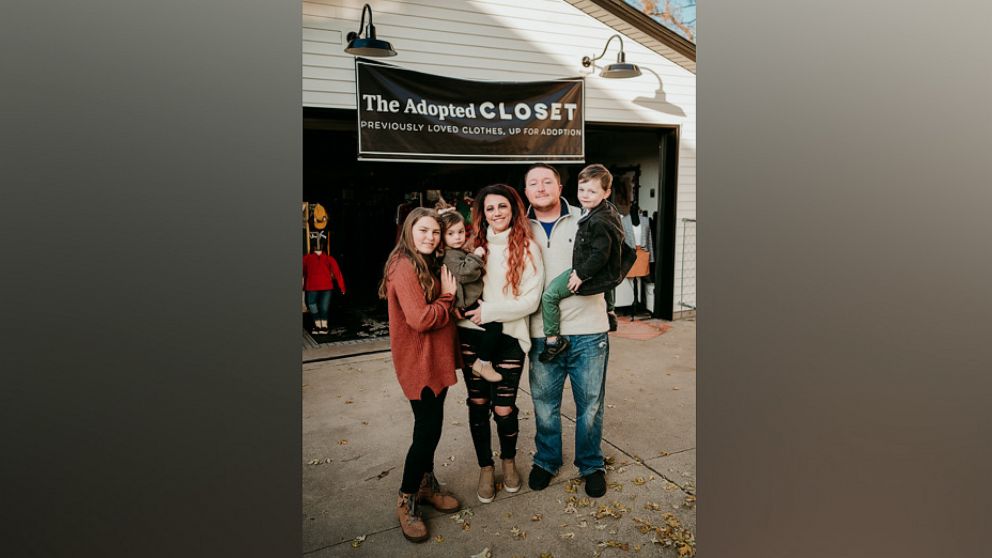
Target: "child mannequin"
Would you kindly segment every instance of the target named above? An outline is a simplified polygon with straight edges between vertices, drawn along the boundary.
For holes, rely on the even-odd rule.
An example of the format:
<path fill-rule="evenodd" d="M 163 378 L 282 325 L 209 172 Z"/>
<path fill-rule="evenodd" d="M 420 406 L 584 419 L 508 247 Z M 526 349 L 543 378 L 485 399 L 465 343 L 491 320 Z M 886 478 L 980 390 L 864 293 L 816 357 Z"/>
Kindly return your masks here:
<path fill-rule="evenodd" d="M 314 320 L 314 328 L 311 334 L 328 334 L 327 320 L 332 290 L 336 285 L 343 295 L 346 291 L 344 279 L 337 262 L 332 256 L 324 253 L 323 243 L 318 239 L 312 243 L 312 252 L 303 257 L 303 288 L 305 292 L 306 303 Z"/>

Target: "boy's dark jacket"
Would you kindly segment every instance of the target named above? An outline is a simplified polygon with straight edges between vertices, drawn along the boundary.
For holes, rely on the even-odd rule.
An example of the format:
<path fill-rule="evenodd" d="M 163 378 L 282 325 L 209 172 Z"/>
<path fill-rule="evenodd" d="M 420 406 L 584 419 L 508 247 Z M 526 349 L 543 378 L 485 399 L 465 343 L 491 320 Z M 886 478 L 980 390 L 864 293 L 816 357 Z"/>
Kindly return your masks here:
<path fill-rule="evenodd" d="M 588 295 L 603 293 L 617 286 L 626 276 L 636 259 L 636 252 L 624 242 L 624 234 L 620 216 L 614 205 L 606 200 L 580 218 L 573 250 L 573 268 L 583 282 L 575 294 Z"/>

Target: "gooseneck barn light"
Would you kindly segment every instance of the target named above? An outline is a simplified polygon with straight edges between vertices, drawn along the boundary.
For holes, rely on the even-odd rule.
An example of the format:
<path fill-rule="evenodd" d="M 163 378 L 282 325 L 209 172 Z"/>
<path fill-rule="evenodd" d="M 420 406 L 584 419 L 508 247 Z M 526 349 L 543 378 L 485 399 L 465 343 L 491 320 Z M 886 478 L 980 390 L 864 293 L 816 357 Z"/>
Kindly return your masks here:
<path fill-rule="evenodd" d="M 601 54 L 593 59 L 587 56 L 582 58 L 582 66 L 587 68 L 591 66 L 594 61 L 602 58 L 605 54 L 611 41 L 615 38 L 620 41 L 620 50 L 616 63 L 609 64 L 601 71 L 600 76 L 604 78 L 629 78 L 641 75 L 641 72 L 637 65 L 630 63 L 626 63 L 622 39 L 618 33 L 609 38 Z"/>
<path fill-rule="evenodd" d="M 363 8 L 360 26 L 358 32 L 349 32 L 346 37 L 349 42 L 345 52 L 357 56 L 386 57 L 398 55 L 389 42 L 377 39 L 374 25 L 372 23 L 372 11 L 369 4 L 365 4 Z M 365 26 L 365 14 L 368 10 L 368 27 Z M 361 33 L 364 28 L 365 34 L 365 38 L 361 38 Z"/>

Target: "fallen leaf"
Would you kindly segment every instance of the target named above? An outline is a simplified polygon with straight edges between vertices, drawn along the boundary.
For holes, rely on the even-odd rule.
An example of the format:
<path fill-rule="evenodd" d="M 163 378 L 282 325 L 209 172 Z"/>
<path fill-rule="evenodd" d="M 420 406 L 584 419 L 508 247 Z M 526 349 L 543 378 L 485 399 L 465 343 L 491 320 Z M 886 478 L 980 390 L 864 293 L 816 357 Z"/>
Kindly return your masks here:
<path fill-rule="evenodd" d="M 685 497 L 684 502 L 685 507 L 686 507 L 690 508 L 694 506 L 696 502 L 696 496 L 690 494 Z"/>
<path fill-rule="evenodd" d="M 360 547 L 362 543 L 366 540 L 367 536 L 368 535 L 363 535 L 356 537 L 351 543 L 352 548 L 356 549 Z"/>
<path fill-rule="evenodd" d="M 452 515 L 451 518 L 453 521 L 460 524 L 466 522 L 466 517 L 470 516 L 474 516 L 474 512 L 470 508 L 466 508 Z"/>
<path fill-rule="evenodd" d="M 640 486 L 645 484 L 646 480 L 642 477 L 639 476 L 632 480 L 633 484 Z"/>
<path fill-rule="evenodd" d="M 629 543 L 622 543 L 613 539 L 601 542 L 598 546 L 602 548 L 617 548 L 621 549 L 625 551 L 629 551 Z"/>
<path fill-rule="evenodd" d="M 681 388 L 677 387 L 674 387 L 671 389 L 675 390 L 679 390 Z"/>
<path fill-rule="evenodd" d="M 442 535 L 436 535 L 433 539 L 435 543 L 439 544 L 444 542 L 446 538 Z"/>
<path fill-rule="evenodd" d="M 368 425 L 369 424 L 368 421 L 362 421 L 363 426 L 364 425 Z"/>
<path fill-rule="evenodd" d="M 646 510 L 653 511 L 661 511 L 662 508 L 661 508 L 660 504 L 649 502 L 642 507 Z"/>
<path fill-rule="evenodd" d="M 372 479 L 380 480 L 389 474 L 389 472 L 396 467 L 392 467 L 390 468 L 379 473 L 379 474 L 369 478 L 365 479 L 365 481 L 374 480 Z"/>
<path fill-rule="evenodd" d="M 470 556 L 470 558 L 492 558 L 492 555 L 489 548 L 485 547 L 480 553 Z"/>
<path fill-rule="evenodd" d="M 663 450 L 659 452 L 659 456 L 664 457 L 671 455 L 669 452 Z"/>
<path fill-rule="evenodd" d="M 607 404 L 607 408 L 615 408 L 616 406 L 612 404 Z"/>
<path fill-rule="evenodd" d="M 541 521 L 543 518 L 543 514 L 538 513 L 533 515 L 532 515 L 530 519 L 531 521 L 536 522 Z"/>
<path fill-rule="evenodd" d="M 511 530 L 511 535 L 518 540 L 526 539 L 527 535 L 525 531 L 520 530 L 518 527 L 514 526 Z"/>
<path fill-rule="evenodd" d="M 350 399 L 345 401 L 345 404 L 352 404 L 353 402 L 354 401 L 350 400 Z"/>
<path fill-rule="evenodd" d="M 471 528 L 471 524 L 467 521 L 462 524 L 462 530 L 465 531 L 469 531 Z"/>
<path fill-rule="evenodd" d="M 619 492 L 623 490 L 623 484 L 618 482 L 608 483 L 608 487 L 615 491 Z"/>
<path fill-rule="evenodd" d="M 550 553 L 541 553 L 539 556 L 539 558 L 554 558 L 552 554 Z"/>
<path fill-rule="evenodd" d="M 566 532 L 568 533 L 564 533 L 560 534 L 560 537 L 567 540 L 574 539 L 576 533 L 572 532 Z"/>
<path fill-rule="evenodd" d="M 348 444 L 348 440 L 346 439 L 342 439 L 338 441 L 338 445 L 346 445 Z"/>

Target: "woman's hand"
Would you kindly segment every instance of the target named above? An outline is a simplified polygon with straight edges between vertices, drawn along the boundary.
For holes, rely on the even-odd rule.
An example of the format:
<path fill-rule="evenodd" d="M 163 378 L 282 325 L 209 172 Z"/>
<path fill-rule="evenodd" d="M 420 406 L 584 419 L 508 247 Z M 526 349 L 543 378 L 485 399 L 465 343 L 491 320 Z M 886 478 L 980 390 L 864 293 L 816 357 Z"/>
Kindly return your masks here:
<path fill-rule="evenodd" d="M 473 251 L 474 254 L 481 258 L 484 258 L 486 254 L 486 251 L 484 247 L 480 246 Z"/>
<path fill-rule="evenodd" d="M 480 326 L 482 323 L 482 310 L 481 305 L 476 308 L 471 310 L 465 311 L 465 317 L 475 324 Z"/>
<path fill-rule="evenodd" d="M 442 265 L 441 270 L 441 275 L 440 279 L 441 283 L 441 295 L 450 294 L 455 294 L 456 292 L 457 282 L 453 274 L 448 269 L 446 265 Z"/>

